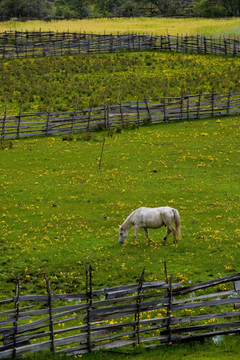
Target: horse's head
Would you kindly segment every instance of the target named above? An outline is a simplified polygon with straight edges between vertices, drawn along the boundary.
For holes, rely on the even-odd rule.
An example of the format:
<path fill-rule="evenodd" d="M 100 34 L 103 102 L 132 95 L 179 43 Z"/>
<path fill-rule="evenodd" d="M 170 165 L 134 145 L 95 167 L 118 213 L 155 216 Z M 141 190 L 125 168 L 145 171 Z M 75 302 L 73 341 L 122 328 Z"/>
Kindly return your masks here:
<path fill-rule="evenodd" d="M 124 244 L 125 240 L 126 239 L 128 235 L 128 231 L 127 230 L 123 230 L 125 229 L 121 226 L 120 225 L 118 232 L 119 230 L 119 242 L 120 244 Z"/>

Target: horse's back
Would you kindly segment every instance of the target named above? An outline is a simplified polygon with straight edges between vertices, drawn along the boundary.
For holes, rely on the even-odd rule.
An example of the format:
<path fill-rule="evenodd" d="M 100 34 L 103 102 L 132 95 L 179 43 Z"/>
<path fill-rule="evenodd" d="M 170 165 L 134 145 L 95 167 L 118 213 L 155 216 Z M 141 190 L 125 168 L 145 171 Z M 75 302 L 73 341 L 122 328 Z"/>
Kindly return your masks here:
<path fill-rule="evenodd" d="M 168 206 L 163 206 L 165 207 L 156 207 L 152 208 L 146 207 L 141 207 L 136 210 L 135 209 L 135 213 L 140 214 L 145 214 L 149 213 L 149 214 L 153 213 L 166 214 L 170 214 L 174 209 Z"/>
<path fill-rule="evenodd" d="M 166 220 L 169 218 L 170 221 L 172 221 L 174 214 L 173 216 L 172 208 L 168 207 L 160 207 L 152 208 L 144 207 L 140 207 L 134 212 L 134 216 L 133 220 L 135 224 L 139 225 L 141 227 L 157 228 L 160 227 L 165 224 Z"/>

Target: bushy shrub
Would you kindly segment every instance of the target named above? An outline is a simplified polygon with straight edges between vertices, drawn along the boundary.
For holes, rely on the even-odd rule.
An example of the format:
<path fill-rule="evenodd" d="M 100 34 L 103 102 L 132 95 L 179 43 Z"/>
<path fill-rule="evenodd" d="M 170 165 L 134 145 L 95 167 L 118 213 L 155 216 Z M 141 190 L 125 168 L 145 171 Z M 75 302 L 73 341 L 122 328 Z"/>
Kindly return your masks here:
<path fill-rule="evenodd" d="M 0 147 L 1 149 L 5 149 L 12 148 L 13 144 L 11 140 L 4 140 L 0 141 Z"/>
<path fill-rule="evenodd" d="M 72 141 L 73 139 L 73 134 L 71 133 L 72 134 L 67 134 L 62 136 L 62 140 L 65 141 Z"/>

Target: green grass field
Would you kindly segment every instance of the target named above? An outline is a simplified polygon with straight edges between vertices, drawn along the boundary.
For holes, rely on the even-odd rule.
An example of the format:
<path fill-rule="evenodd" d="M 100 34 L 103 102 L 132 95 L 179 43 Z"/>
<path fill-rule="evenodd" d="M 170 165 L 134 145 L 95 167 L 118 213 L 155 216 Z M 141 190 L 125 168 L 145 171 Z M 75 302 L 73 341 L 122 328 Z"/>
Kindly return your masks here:
<path fill-rule="evenodd" d="M 97 288 L 137 282 L 144 266 L 146 270 L 146 281 L 164 279 L 163 261 L 167 262 L 169 274 L 173 274 L 174 281 L 181 281 L 185 284 L 201 281 L 239 271 L 239 148 L 239 117 L 227 118 L 143 127 L 133 130 L 127 129 L 106 139 L 101 170 L 98 166 L 104 132 L 95 134 L 94 140 L 63 142 L 61 137 L 19 140 L 14 141 L 13 148 L 1 151 L 1 194 L 2 212 L 0 217 L 2 234 L 1 243 L 1 299 L 8 298 L 14 293 L 14 283 L 17 271 L 21 280 L 21 293 L 43 293 L 45 287 L 43 273 L 48 273 L 53 293 L 76 292 L 84 290 L 85 280 L 85 266 L 90 263 L 93 268 L 93 287 Z M 150 231 L 152 243 L 148 244 L 143 233 L 139 234 L 136 245 L 131 244 L 133 228 L 126 243 L 122 246 L 118 243 L 118 227 L 132 210 L 142 205 L 150 206 L 169 205 L 180 210 L 182 225 L 182 240 L 175 246 L 171 235 L 166 243 L 162 243 L 166 228 Z M 193 356 L 191 346 L 183 345 L 180 350 L 165 348 L 150 352 L 152 358 L 168 354 L 170 359 L 177 359 L 183 354 L 189 359 L 209 358 L 224 358 L 224 348 L 230 359 L 236 359 L 237 345 L 235 337 L 217 346 L 209 340 L 207 347 L 196 345 L 198 350 Z M 105 358 L 105 353 L 85 356 L 91 359 Z M 144 351 L 134 358 L 141 359 L 149 354 Z M 122 358 L 121 354 L 113 357 Z"/>
<path fill-rule="evenodd" d="M 145 265 L 148 281 L 163 277 L 163 260 L 167 261 L 169 268 L 175 279 L 195 282 L 222 275 L 239 270 L 239 117 L 144 127 L 134 130 L 127 130 L 106 139 L 102 167 L 99 172 L 98 165 L 104 133 L 98 133 L 96 140 L 63 142 L 61 137 L 54 137 L 14 141 L 13 148 L 1 151 L 1 197 L 3 212 L 1 216 L 2 229 L 1 266 L 4 270 L 1 274 L 2 291 L 1 296 L 8 296 L 13 288 L 10 281 L 18 271 L 29 284 L 23 291 L 32 290 L 37 291 L 41 287 L 42 275 L 46 269 L 54 284 L 54 291 L 71 291 L 81 288 L 84 283 L 84 265 L 91 263 L 94 269 L 94 286 L 98 287 L 118 284 L 119 280 L 124 283 L 136 281 Z M 165 246 L 162 240 L 166 230 L 150 231 L 153 242 L 149 247 L 142 233 L 135 246 L 131 246 L 131 235 L 123 247 L 118 244 L 118 227 L 131 211 L 142 205 L 151 207 L 167 205 L 178 208 L 181 214 L 183 239 L 176 247 L 170 238 Z"/>

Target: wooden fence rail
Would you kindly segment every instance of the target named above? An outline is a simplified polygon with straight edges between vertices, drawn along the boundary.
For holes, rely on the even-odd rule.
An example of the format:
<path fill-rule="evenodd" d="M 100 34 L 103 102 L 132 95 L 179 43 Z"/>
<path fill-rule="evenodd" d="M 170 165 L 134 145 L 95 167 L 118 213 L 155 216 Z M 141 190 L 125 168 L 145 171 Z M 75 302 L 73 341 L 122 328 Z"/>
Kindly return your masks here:
<path fill-rule="evenodd" d="M 65 33 L 51 32 L 18 32 L 11 31 L 9 32 L 0 33 L 0 58 L 13 57 L 31 57 L 51 55 L 59 55 L 81 53 L 95 53 L 137 50 L 153 50 L 160 51 L 164 50 L 178 52 L 184 52 L 202 54 L 217 54 L 227 56 L 240 56 L 240 39 L 235 37 L 228 38 L 224 37 L 215 38 L 198 35 L 185 36 L 181 35 L 156 35 L 120 34 L 116 35 L 108 34 L 97 34 L 77 33 L 63 32 Z"/>
<path fill-rule="evenodd" d="M 68 355 L 77 355 L 100 349 L 108 349 L 135 344 L 145 344 L 149 347 L 202 339 L 219 335 L 240 334 L 240 296 L 240 273 L 221 278 L 183 287 L 181 283 L 173 283 L 172 276 L 168 278 L 166 270 L 166 281 L 144 282 L 145 270 L 143 270 L 138 284 L 121 286 L 97 290 L 93 290 L 92 275 L 92 270 L 91 266 L 86 271 L 86 292 L 77 294 L 52 294 L 50 282 L 45 274 L 46 295 L 20 295 L 20 281 L 17 277 L 15 295 L 12 299 L 0 301 L 0 305 L 4 308 L 0 313 L 0 360 L 29 353 L 48 349 L 54 353 L 64 353 Z M 215 292 L 210 292 L 212 287 Z"/>
<path fill-rule="evenodd" d="M 86 132 L 104 129 L 115 128 L 119 126 L 135 126 L 162 123 L 167 123 L 171 121 L 177 121 L 198 119 L 226 115 L 238 115 L 240 112 L 240 92 L 221 94 L 215 93 L 213 90 L 212 93 L 204 94 L 191 95 L 169 98 L 165 97 L 157 100 L 147 100 L 130 103 L 122 103 L 115 105 L 106 104 L 94 108 L 61 112 L 53 111 L 49 108 L 48 112 L 24 113 L 20 110 L 18 115 L 8 115 L 6 106 L 4 116 L 0 116 L 0 139 L 10 139 L 26 137 L 53 135 L 61 135 L 65 134 Z"/>

